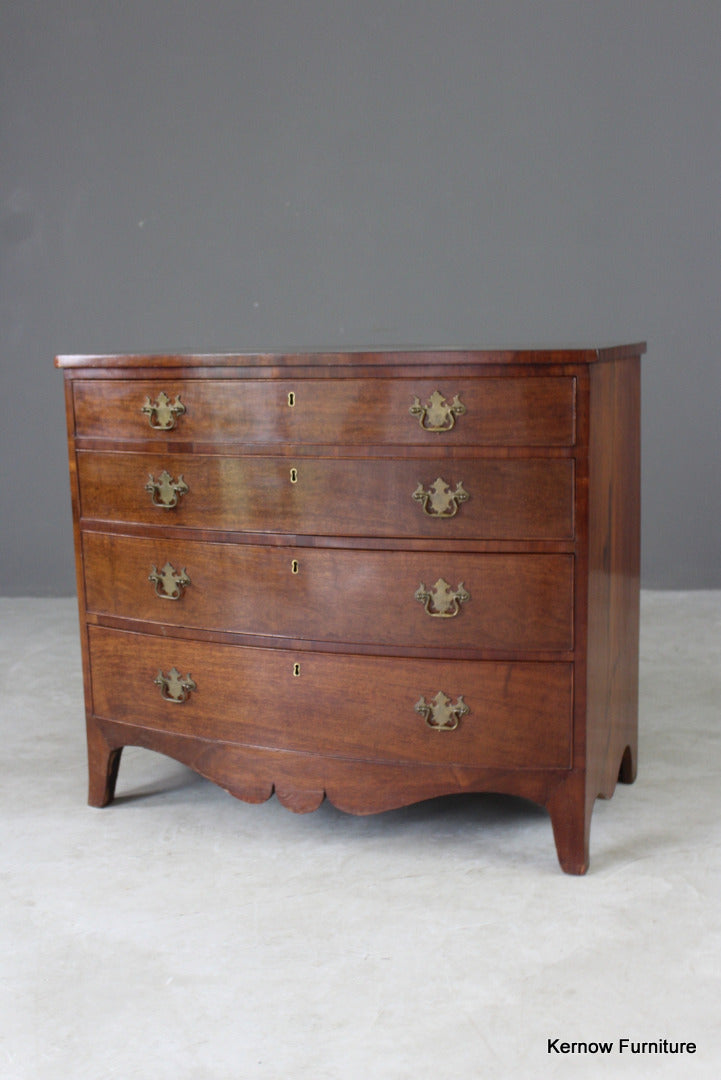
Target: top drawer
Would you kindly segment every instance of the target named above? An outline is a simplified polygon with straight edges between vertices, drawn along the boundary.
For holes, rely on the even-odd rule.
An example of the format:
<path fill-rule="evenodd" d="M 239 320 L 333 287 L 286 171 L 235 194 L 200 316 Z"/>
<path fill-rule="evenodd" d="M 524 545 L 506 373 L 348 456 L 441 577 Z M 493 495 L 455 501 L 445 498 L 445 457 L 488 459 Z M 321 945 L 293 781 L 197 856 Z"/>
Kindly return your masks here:
<path fill-rule="evenodd" d="M 569 446 L 575 443 L 575 378 L 558 376 L 521 376 L 464 378 L 454 379 L 440 372 L 438 378 L 250 379 L 75 380 L 74 399 L 76 435 L 125 441 L 172 438 L 199 442 L 250 445 L 295 444 L 326 445 L 406 445 Z"/>

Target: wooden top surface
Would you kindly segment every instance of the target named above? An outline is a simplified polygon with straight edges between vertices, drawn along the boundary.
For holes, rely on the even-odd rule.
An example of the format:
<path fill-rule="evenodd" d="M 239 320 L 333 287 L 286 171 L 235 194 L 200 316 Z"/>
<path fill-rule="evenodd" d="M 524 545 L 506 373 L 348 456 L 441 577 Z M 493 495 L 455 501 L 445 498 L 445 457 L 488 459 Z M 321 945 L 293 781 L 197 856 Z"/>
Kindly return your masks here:
<path fill-rule="evenodd" d="M 354 349 L 331 351 L 320 350 L 239 352 L 235 353 L 208 353 L 186 352 L 172 353 L 59 355 L 55 359 L 56 367 L 71 369 L 94 368 L 160 368 L 307 367 L 384 366 L 435 365 L 533 365 L 586 364 L 638 356 L 646 352 L 646 342 L 632 344 L 601 347 L 491 349 L 428 347 Z"/>

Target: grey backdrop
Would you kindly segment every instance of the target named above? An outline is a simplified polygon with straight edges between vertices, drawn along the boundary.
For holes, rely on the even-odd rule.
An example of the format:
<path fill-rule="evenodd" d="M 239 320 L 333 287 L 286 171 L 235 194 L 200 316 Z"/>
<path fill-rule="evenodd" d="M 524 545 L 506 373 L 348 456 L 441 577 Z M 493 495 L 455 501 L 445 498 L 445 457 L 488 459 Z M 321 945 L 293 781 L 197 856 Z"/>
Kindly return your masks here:
<path fill-rule="evenodd" d="M 720 373 L 721 5 L 717 0 L 256 0 L 177 2 L 158 0 L 3 0 L 1 34 L 0 395 L 0 593 L 67 594 L 74 590 L 61 376 L 50 367 L 55 352 L 409 344 L 590 344 L 648 339 L 643 384 L 643 581 L 649 587 L 721 587 L 721 377 Z"/>

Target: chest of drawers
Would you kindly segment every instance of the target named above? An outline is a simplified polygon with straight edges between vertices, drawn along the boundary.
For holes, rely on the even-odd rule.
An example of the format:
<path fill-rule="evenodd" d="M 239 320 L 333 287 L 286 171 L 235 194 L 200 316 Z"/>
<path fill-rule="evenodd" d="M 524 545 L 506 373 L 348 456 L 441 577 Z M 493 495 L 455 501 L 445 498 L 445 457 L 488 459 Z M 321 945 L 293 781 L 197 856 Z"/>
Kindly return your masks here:
<path fill-rule="evenodd" d="M 586 872 L 592 804 L 635 775 L 637 736 L 640 358 L 645 345 L 600 349 L 497 351 L 409 350 L 333 353 L 57 357 L 64 372 L 84 675 L 91 806 L 112 801 L 123 745 L 140 745 L 175 757 L 247 802 L 276 797 L 293 811 L 310 811 L 325 798 L 352 814 L 378 812 L 451 792 L 492 791 L 522 796 L 548 808 L 561 867 L 569 873 Z"/>

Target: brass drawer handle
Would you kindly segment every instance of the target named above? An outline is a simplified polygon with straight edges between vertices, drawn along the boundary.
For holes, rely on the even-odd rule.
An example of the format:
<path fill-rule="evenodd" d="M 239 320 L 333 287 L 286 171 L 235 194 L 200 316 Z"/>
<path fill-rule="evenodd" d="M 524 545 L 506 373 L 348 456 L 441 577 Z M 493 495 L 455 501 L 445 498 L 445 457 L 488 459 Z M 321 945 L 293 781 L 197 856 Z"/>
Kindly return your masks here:
<path fill-rule="evenodd" d="M 421 405 L 419 398 L 416 396 L 409 410 L 412 415 L 417 416 L 421 427 L 426 431 L 436 433 L 442 433 L 452 430 L 455 425 L 456 417 L 463 415 L 467 410 L 457 394 L 449 405 L 444 397 L 437 389 L 431 395 L 426 405 Z"/>
<path fill-rule="evenodd" d="M 424 512 L 427 516 L 441 518 L 450 518 L 455 516 L 461 504 L 469 499 L 469 494 L 465 491 L 460 480 L 456 485 L 455 491 L 451 492 L 450 484 L 439 476 L 427 491 L 420 482 L 412 495 L 413 499 L 420 502 Z"/>
<path fill-rule="evenodd" d="M 467 602 L 471 598 L 464 586 L 463 582 L 459 583 L 455 590 L 441 577 L 429 590 L 423 582 L 419 585 L 414 595 L 415 599 L 424 605 L 424 609 L 431 617 L 440 618 L 453 618 L 459 614 L 461 604 Z"/>
<path fill-rule="evenodd" d="M 424 717 L 426 724 L 435 731 L 452 731 L 458 727 L 461 719 L 470 712 L 469 708 L 463 700 L 463 696 L 459 696 L 455 705 L 451 704 L 451 699 L 440 690 L 429 704 L 422 696 L 415 706 L 415 711 Z"/>
<path fill-rule="evenodd" d="M 177 573 L 171 563 L 167 562 L 160 571 L 153 565 L 148 580 L 155 585 L 155 595 L 162 599 L 178 600 L 182 597 L 184 589 L 192 583 L 184 568 Z"/>
<path fill-rule="evenodd" d="M 149 475 L 149 479 L 144 488 L 150 493 L 153 505 L 165 509 L 172 509 L 176 507 L 181 496 L 187 493 L 189 489 L 181 474 L 175 482 L 167 471 L 163 470 L 156 482 L 152 474 Z"/>
<path fill-rule="evenodd" d="M 156 430 L 169 430 L 175 428 L 177 423 L 177 418 L 186 412 L 186 408 L 177 394 L 175 400 L 172 404 L 166 393 L 161 390 L 156 402 L 151 402 L 147 395 L 140 411 L 147 416 L 150 427 Z"/>
<path fill-rule="evenodd" d="M 161 669 L 153 681 L 159 688 L 163 699 L 172 703 L 184 703 L 189 697 L 191 692 L 198 688 L 189 674 L 183 679 L 177 669 L 173 667 L 166 677 Z"/>

